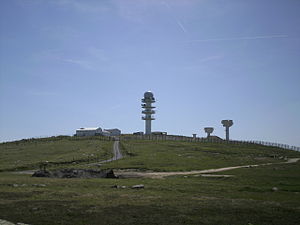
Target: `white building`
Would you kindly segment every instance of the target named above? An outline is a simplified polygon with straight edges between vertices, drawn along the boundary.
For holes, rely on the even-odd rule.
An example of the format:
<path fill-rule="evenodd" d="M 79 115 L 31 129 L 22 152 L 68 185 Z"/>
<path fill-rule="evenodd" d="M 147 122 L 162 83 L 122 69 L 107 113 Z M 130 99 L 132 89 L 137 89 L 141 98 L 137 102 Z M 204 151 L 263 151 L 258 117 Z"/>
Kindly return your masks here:
<path fill-rule="evenodd" d="M 95 128 L 80 128 L 76 130 L 76 136 L 91 136 L 102 135 L 102 129 L 99 127 Z"/>
<path fill-rule="evenodd" d="M 121 130 L 114 128 L 116 129 L 105 129 L 106 132 L 107 130 L 110 134 L 110 136 L 120 136 L 121 134 Z"/>
<path fill-rule="evenodd" d="M 102 132 L 102 136 L 112 136 L 110 132 L 106 130 L 103 130 Z"/>
<path fill-rule="evenodd" d="M 121 134 L 121 130 L 117 129 L 103 129 L 103 130 L 99 127 L 95 127 L 97 128 L 80 128 L 76 130 L 76 136 L 81 136 L 79 137 L 86 136 L 120 136 Z"/>

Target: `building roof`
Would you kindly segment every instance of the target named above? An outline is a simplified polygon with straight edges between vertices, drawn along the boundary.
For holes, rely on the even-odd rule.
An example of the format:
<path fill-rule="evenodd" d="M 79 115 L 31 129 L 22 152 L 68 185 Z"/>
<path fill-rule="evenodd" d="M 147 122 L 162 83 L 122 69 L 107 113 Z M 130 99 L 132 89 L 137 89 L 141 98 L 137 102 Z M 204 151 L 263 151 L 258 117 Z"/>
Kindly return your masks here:
<path fill-rule="evenodd" d="M 97 128 L 80 128 L 75 131 L 95 131 L 99 129 L 102 130 L 100 127 L 95 127 Z"/>
<path fill-rule="evenodd" d="M 121 131 L 119 129 L 115 128 L 113 129 L 103 129 L 106 131 Z"/>

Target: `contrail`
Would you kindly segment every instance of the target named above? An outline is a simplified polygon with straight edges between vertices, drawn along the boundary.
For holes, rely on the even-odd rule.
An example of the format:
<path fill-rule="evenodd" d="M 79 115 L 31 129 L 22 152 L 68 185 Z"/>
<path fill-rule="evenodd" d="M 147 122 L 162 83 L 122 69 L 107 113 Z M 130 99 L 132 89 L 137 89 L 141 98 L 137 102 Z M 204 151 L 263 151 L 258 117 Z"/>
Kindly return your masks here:
<path fill-rule="evenodd" d="M 187 32 L 185 28 L 180 21 L 176 20 L 176 21 L 178 25 L 184 33 L 188 33 Z"/>
<path fill-rule="evenodd" d="M 172 9 L 168 3 L 164 1 L 161 3 L 164 4 L 172 14 L 172 18 L 173 17 L 177 24 L 184 33 L 187 33 L 187 31 L 183 25 L 180 21 L 180 19 L 179 21 L 173 13 L 172 13 Z"/>
<path fill-rule="evenodd" d="M 164 4 L 169 10 L 171 10 L 171 9 L 168 3 L 164 1 L 160 3 Z"/>
<path fill-rule="evenodd" d="M 225 38 L 219 38 L 203 39 L 199 39 L 187 41 L 185 42 L 202 42 L 219 41 L 225 41 L 242 40 L 248 40 L 265 39 L 282 38 L 286 38 L 289 36 L 287 35 L 266 35 L 264 36 L 255 36 L 241 37 Z"/>

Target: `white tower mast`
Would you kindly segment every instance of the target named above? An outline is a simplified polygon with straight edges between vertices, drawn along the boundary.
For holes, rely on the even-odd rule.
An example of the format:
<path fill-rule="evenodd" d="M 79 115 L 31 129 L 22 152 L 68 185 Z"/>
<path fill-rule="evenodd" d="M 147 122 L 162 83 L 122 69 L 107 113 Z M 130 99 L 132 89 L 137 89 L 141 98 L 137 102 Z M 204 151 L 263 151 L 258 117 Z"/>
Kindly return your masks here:
<path fill-rule="evenodd" d="M 148 91 L 144 93 L 144 97 L 142 100 L 142 108 L 145 109 L 141 112 L 146 115 L 142 117 L 142 120 L 145 120 L 145 134 L 147 135 L 151 135 L 151 121 L 156 119 L 153 116 L 152 118 L 152 114 L 155 114 L 155 112 L 153 109 L 156 107 L 152 106 L 152 103 L 155 103 L 155 99 L 152 92 L 150 91 Z"/>
<path fill-rule="evenodd" d="M 229 126 L 230 128 L 233 124 L 233 121 L 231 120 L 222 120 L 221 122 L 224 127 L 225 127 L 226 137 L 226 141 L 229 141 Z"/>

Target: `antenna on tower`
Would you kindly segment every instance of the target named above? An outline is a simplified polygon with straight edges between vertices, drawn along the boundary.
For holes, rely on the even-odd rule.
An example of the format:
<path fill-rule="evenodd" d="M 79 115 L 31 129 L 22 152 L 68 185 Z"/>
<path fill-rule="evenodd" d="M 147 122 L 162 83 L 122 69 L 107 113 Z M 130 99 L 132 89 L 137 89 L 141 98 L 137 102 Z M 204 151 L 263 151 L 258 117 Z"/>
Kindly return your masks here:
<path fill-rule="evenodd" d="M 209 138 L 211 133 L 213 133 L 214 129 L 213 127 L 205 127 L 204 130 L 207 134 L 207 138 Z"/>
<path fill-rule="evenodd" d="M 224 127 L 225 127 L 226 137 L 226 141 L 229 141 L 229 126 L 230 128 L 233 124 L 233 121 L 231 120 L 222 120 L 221 122 Z"/>
<path fill-rule="evenodd" d="M 157 107 L 151 106 L 153 105 L 151 104 L 156 102 L 153 94 L 151 91 L 148 91 L 144 93 L 144 98 L 141 100 L 143 104 L 141 104 L 142 108 L 145 109 L 141 112 L 146 115 L 142 117 L 142 120 L 145 120 L 145 134 L 147 135 L 151 135 L 151 121 L 156 119 L 153 116 L 152 118 L 152 114 L 155 114 L 155 110 L 152 110 Z"/>

